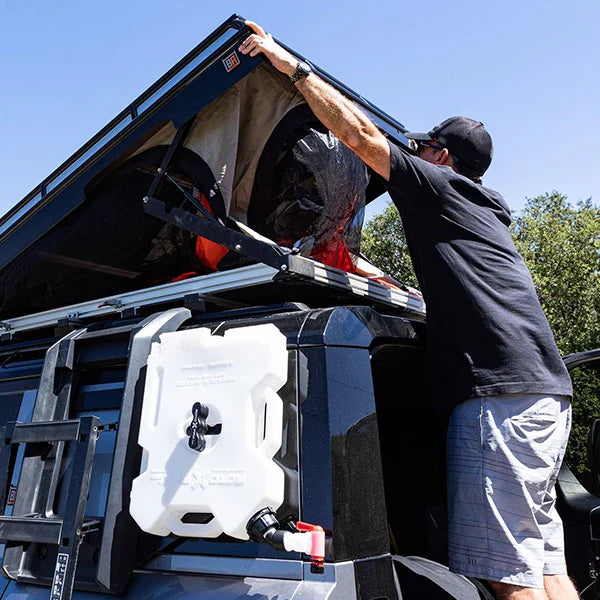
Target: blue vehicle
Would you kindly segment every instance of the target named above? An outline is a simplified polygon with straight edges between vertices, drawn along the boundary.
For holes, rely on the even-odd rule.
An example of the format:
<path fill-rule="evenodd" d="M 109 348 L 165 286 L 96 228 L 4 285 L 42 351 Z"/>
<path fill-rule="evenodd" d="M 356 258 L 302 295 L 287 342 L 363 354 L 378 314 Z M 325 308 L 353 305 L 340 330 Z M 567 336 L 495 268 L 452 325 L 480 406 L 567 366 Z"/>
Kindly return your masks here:
<path fill-rule="evenodd" d="M 385 191 L 380 181 L 323 128 L 290 84 L 260 57 L 243 56 L 235 50 L 248 34 L 244 19 L 234 14 L 0 220 L 0 425 L 3 431 L 0 536 L 3 543 L 1 600 L 128 598 L 312 599 L 490 598 L 483 585 L 447 572 L 444 445 L 446 422 L 429 411 L 425 395 L 423 332 L 426 310 L 420 293 L 387 277 L 359 256 L 363 206 Z M 585 599 L 600 598 L 596 580 L 600 550 L 600 499 L 594 492 L 600 470 L 600 426 L 590 430 L 590 478 L 582 483 L 565 464 L 558 481 L 559 507 L 564 520 L 569 568 Z M 253 374 L 266 352 L 250 334 L 261 331 L 281 337 L 278 367 L 285 374 L 249 416 L 225 413 L 222 390 L 240 377 L 227 369 Z M 251 341 L 239 359 L 219 354 L 170 356 L 184 374 L 165 392 L 170 372 L 157 357 L 170 340 L 220 346 L 237 335 Z M 313 65 L 318 73 L 363 108 L 387 135 L 407 147 L 404 126 Z M 175 477 L 186 461 L 200 466 L 237 446 L 229 432 L 237 427 L 256 441 L 236 462 Z M 165 454 L 165 468 L 151 469 L 151 454 L 165 442 L 158 428 L 163 418 L 176 421 L 176 444 Z M 566 359 L 585 381 L 598 381 L 600 350 Z M 183 505 L 172 521 L 152 514 L 155 500 L 169 511 L 183 488 L 198 504 Z M 265 447 L 270 475 L 240 468 L 239 461 Z M 247 500 L 246 489 L 265 491 L 265 502 Z M 149 479 L 147 498 L 134 490 L 145 473 Z M 227 502 L 239 513 L 236 527 L 228 525 Z M 161 404 L 162 412 L 149 413 L 151 402 Z"/>

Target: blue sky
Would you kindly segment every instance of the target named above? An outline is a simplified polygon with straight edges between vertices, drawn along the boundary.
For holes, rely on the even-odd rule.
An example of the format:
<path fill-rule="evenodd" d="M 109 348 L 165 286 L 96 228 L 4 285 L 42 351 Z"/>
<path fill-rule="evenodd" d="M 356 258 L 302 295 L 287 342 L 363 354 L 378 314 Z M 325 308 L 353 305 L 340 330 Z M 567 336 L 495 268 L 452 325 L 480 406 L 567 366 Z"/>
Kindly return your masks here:
<path fill-rule="evenodd" d="M 67 0 L 60 2 L 0 0 L 0 132 L 3 142 L 0 146 L 0 214 L 7 210 L 234 11 L 252 19 L 413 130 L 426 130 L 448 116 L 466 115 L 483 121 L 495 140 L 495 157 L 484 183 L 502 192 L 513 210 L 521 209 L 526 198 L 556 189 L 575 201 L 591 197 L 599 204 L 600 184 L 597 162 L 600 134 L 598 111 L 600 91 L 600 4 L 599 0 L 555 1 L 506 0 L 499 2 L 466 0 L 417 2 L 327 0 L 303 2 L 239 1 L 235 3 L 177 0 L 141 0 L 88 2 Z M 382 200 L 369 213 L 382 208 Z"/>

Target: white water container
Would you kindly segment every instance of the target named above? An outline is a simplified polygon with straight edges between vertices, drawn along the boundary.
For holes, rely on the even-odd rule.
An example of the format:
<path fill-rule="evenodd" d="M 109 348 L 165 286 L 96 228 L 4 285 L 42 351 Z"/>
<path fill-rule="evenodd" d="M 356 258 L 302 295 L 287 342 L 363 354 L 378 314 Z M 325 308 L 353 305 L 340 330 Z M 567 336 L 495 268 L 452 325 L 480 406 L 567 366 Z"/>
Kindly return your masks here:
<path fill-rule="evenodd" d="M 213 538 L 223 533 L 241 539 L 248 539 L 246 524 L 255 513 L 266 506 L 277 509 L 284 500 L 284 472 L 272 459 L 281 446 L 283 405 L 277 392 L 287 379 L 286 338 L 273 324 L 265 324 L 228 330 L 224 336 L 211 335 L 210 329 L 202 328 L 163 334 L 152 347 L 148 362 L 139 437 L 143 452 L 141 473 L 132 483 L 130 512 L 142 530 L 162 536 L 172 533 L 181 536 Z M 205 436 L 206 446 L 202 452 L 190 448 L 188 430 L 193 418 L 192 408 L 197 401 L 208 408 L 207 424 L 214 427 L 221 425 L 220 433 Z M 203 518 L 201 514 L 213 514 L 213 519 Z"/>

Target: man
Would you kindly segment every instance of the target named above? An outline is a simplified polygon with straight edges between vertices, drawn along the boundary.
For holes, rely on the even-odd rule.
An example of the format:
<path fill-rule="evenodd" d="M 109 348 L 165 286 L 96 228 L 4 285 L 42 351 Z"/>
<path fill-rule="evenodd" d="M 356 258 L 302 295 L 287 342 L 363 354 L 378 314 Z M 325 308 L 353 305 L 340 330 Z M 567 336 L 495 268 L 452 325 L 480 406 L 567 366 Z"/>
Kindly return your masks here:
<path fill-rule="evenodd" d="M 240 52 L 254 56 L 262 52 L 279 71 L 288 75 L 321 122 L 388 183 L 388 190 L 401 215 L 414 267 L 427 305 L 427 349 L 432 399 L 438 410 L 452 411 L 448 436 L 449 541 L 450 565 L 455 572 L 488 580 L 498 599 L 575 600 L 578 595 L 565 572 L 562 524 L 554 506 L 554 486 L 570 429 L 571 383 L 538 300 L 528 269 L 515 249 L 509 232 L 510 212 L 500 194 L 481 186 L 480 179 L 492 160 L 492 140 L 481 123 L 461 117 L 448 119 L 426 134 L 407 134 L 419 150 L 416 158 L 390 142 L 359 109 L 278 44 L 255 23 L 246 22 L 255 32 L 240 45 Z"/>

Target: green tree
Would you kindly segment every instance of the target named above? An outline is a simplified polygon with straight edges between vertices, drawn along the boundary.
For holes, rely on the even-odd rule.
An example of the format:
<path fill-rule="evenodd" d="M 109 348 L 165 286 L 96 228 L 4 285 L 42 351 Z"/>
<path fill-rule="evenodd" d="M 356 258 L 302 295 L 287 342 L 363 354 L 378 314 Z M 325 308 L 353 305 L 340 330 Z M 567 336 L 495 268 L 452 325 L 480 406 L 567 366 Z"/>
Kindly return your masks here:
<path fill-rule="evenodd" d="M 398 211 L 392 203 L 388 202 L 386 208 L 367 222 L 363 230 L 361 250 L 376 266 L 402 283 L 415 287 L 418 286 L 408 251 L 404 232 Z"/>
<path fill-rule="evenodd" d="M 530 269 L 536 289 L 562 353 L 567 354 L 597 347 L 600 343 L 600 208 L 594 206 L 590 200 L 579 202 L 576 207 L 571 206 L 564 195 L 555 191 L 528 200 L 524 209 L 514 220 L 512 228 L 516 246 Z"/>
<path fill-rule="evenodd" d="M 512 228 L 516 246 L 528 265 L 537 291 L 561 352 L 567 354 L 591 349 L 600 346 L 600 209 L 592 204 L 591 200 L 580 202 L 573 208 L 565 196 L 555 191 L 528 200 L 524 209 L 514 220 Z M 587 438 L 593 420 L 600 417 L 600 387 L 597 369 L 577 368 L 572 373 L 574 387 L 573 410 L 573 423 L 566 458 L 569 465 L 581 481 L 591 490 L 593 485 L 587 457 Z"/>

